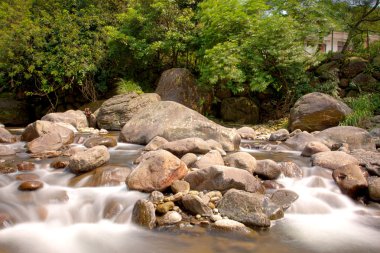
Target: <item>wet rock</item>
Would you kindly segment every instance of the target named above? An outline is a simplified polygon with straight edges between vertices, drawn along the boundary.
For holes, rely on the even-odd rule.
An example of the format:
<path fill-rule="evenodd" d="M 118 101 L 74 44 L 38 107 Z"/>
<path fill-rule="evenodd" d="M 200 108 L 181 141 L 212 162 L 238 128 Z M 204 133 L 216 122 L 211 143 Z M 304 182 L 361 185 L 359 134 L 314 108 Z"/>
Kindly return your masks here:
<path fill-rule="evenodd" d="M 296 178 L 302 178 L 303 176 L 303 171 L 296 163 L 292 162 L 282 162 L 278 163 L 280 170 L 285 177 Z"/>
<path fill-rule="evenodd" d="M 329 95 L 317 92 L 313 92 L 305 95 L 298 100 L 293 107 L 290 112 L 289 126 L 291 131 L 298 129 L 305 130 L 310 132 L 315 131 L 320 131 L 332 127 L 337 126 L 346 116 L 352 112 L 352 111 L 347 105 L 342 102 L 337 100 Z"/>
<path fill-rule="evenodd" d="M 221 116 L 224 121 L 228 121 L 237 122 L 245 124 L 250 124 L 248 123 L 254 124 L 259 121 L 259 108 L 254 101 L 246 97 L 231 97 L 222 100 L 221 107 Z"/>
<path fill-rule="evenodd" d="M 323 141 L 326 145 L 330 147 L 334 144 L 338 143 L 347 143 L 351 150 L 358 149 L 362 149 L 371 151 L 375 151 L 375 144 L 370 134 L 365 130 L 360 128 L 349 126 L 340 126 L 336 127 L 330 128 L 316 134 L 315 137 Z"/>
<path fill-rule="evenodd" d="M 161 214 L 164 214 L 172 210 L 173 210 L 173 209 L 175 205 L 172 201 L 168 201 L 170 202 L 165 202 L 157 205 L 156 209 L 156 213 L 157 212 Z"/>
<path fill-rule="evenodd" d="M 237 130 L 238 134 L 240 135 L 242 139 L 247 139 L 251 140 L 255 139 L 256 135 L 256 134 L 255 130 L 249 127 L 242 127 Z"/>
<path fill-rule="evenodd" d="M 179 159 L 169 152 L 164 150 L 158 150 L 156 151 L 151 151 L 143 155 L 141 163 L 134 169 L 128 177 L 126 181 L 127 185 L 130 190 L 137 190 L 147 192 L 151 192 L 155 190 L 162 191 L 171 185 L 174 181 L 182 179 L 186 175 L 188 170 L 186 165 Z"/>
<path fill-rule="evenodd" d="M 125 182 L 126 179 L 131 172 L 132 171 L 130 168 L 126 167 L 116 166 L 111 165 L 107 165 L 100 167 L 82 175 L 85 177 L 90 175 L 90 177 L 84 186 L 87 187 L 98 187 L 103 186 L 101 187 L 110 186 L 117 186 Z"/>
<path fill-rule="evenodd" d="M 211 149 L 207 142 L 204 140 L 200 138 L 187 138 L 170 142 L 169 142 L 161 146 L 160 148 L 168 151 L 172 153 L 177 156 L 182 156 L 185 154 L 190 153 L 201 154 L 205 154 L 211 150 Z"/>
<path fill-rule="evenodd" d="M 65 161 L 58 160 L 54 161 L 49 165 L 53 168 L 56 169 L 61 169 L 65 168 L 69 165 L 69 161 Z"/>
<path fill-rule="evenodd" d="M 320 142 L 312 141 L 314 142 L 309 142 L 305 147 L 301 154 L 302 156 L 309 157 L 316 153 L 330 151 L 330 149 L 324 144 Z"/>
<path fill-rule="evenodd" d="M 244 152 L 236 152 L 238 153 L 234 153 L 230 154 L 224 158 L 224 162 L 226 166 L 233 167 L 246 170 L 251 173 L 256 169 L 257 164 L 256 160 L 253 156 L 248 153 Z"/>
<path fill-rule="evenodd" d="M 165 144 L 169 143 L 168 142 L 166 139 L 159 136 L 155 136 L 143 149 L 145 151 L 154 151 L 158 150 L 159 148 Z"/>
<path fill-rule="evenodd" d="M 257 163 L 256 169 L 254 170 L 254 174 L 259 176 L 260 178 L 265 179 L 273 180 L 276 179 L 280 176 L 281 172 L 280 166 L 275 162 L 271 160 L 267 159 L 263 160 L 258 160 Z"/>
<path fill-rule="evenodd" d="M 280 219 L 284 217 L 284 212 L 283 208 L 270 200 L 269 198 L 265 197 L 263 203 L 263 213 L 271 220 L 275 220 Z"/>
<path fill-rule="evenodd" d="M 188 182 L 181 180 L 177 180 L 172 183 L 171 188 L 172 192 L 175 194 L 179 192 L 181 192 L 187 194 L 190 190 L 190 184 Z"/>
<path fill-rule="evenodd" d="M 149 200 L 155 204 L 161 203 L 163 202 L 165 197 L 163 193 L 159 191 L 155 191 L 151 192 L 149 196 Z"/>
<path fill-rule="evenodd" d="M 110 155 L 106 147 L 104 146 L 96 146 L 94 147 L 89 149 L 85 151 L 79 152 L 74 155 L 70 157 L 68 166 L 72 172 L 78 174 L 78 173 L 82 173 L 90 171 L 104 164 L 109 161 L 110 157 Z"/>
<path fill-rule="evenodd" d="M 225 151 L 239 150 L 240 141 L 240 137 L 235 130 L 223 127 L 209 120 L 202 115 L 184 106 L 172 101 L 162 101 L 150 105 L 141 110 L 125 124 L 120 134 L 119 141 L 142 144 L 146 144 L 156 136 L 160 136 L 170 141 L 178 140 L 186 138 L 197 137 L 204 139 L 204 140 L 213 139 L 221 143 Z"/>
<path fill-rule="evenodd" d="M 291 137 L 285 141 L 285 144 L 291 148 L 298 151 L 303 151 L 306 145 L 311 142 L 319 142 L 320 140 L 313 135 L 307 132 L 300 132 Z"/>
<path fill-rule="evenodd" d="M 275 132 L 270 134 L 269 141 L 284 141 L 289 138 L 289 133 L 287 129 L 280 129 Z"/>
<path fill-rule="evenodd" d="M 294 202 L 299 198 L 298 194 L 294 192 L 289 190 L 281 189 L 282 190 L 278 190 L 272 194 L 271 198 L 270 196 L 271 201 L 280 207 L 284 210 L 288 209 L 291 205 Z"/>
<path fill-rule="evenodd" d="M 21 136 L 21 140 L 24 141 L 29 142 L 43 135 L 51 133 L 56 133 L 60 135 L 62 139 L 65 144 L 69 144 L 73 142 L 74 138 L 74 132 L 71 130 L 58 124 L 47 121 L 38 120 L 28 125 L 23 132 Z"/>
<path fill-rule="evenodd" d="M 251 193 L 234 189 L 232 189 L 226 192 L 218 206 L 218 209 L 221 214 L 244 224 L 248 226 L 259 227 L 270 227 L 270 219 L 263 213 L 263 209 L 264 195 L 257 193 Z"/>
<path fill-rule="evenodd" d="M 249 233 L 252 231 L 242 223 L 233 220 L 227 219 L 220 219 L 222 220 L 218 220 L 213 224 L 212 229 L 217 231 L 226 232 L 232 232 L 245 233 Z"/>
<path fill-rule="evenodd" d="M 380 202 L 380 177 L 369 177 L 368 180 L 368 184 L 369 196 L 372 200 Z"/>
<path fill-rule="evenodd" d="M 0 163 L 0 174 L 9 174 L 17 172 L 17 169 L 14 167 L 10 165 L 6 164 Z"/>
<path fill-rule="evenodd" d="M 132 222 L 136 224 L 149 229 L 153 229 L 154 228 L 156 224 L 156 220 L 155 209 L 153 203 L 146 200 L 138 200 L 135 204 L 132 213 Z"/>
<path fill-rule="evenodd" d="M 7 213 L 0 212 L 0 229 L 5 228 L 11 226 L 14 222 L 12 216 Z"/>
<path fill-rule="evenodd" d="M 91 137 L 84 142 L 84 146 L 88 148 L 92 148 L 92 147 L 101 145 L 105 146 L 109 148 L 111 147 L 115 147 L 117 144 L 117 140 L 111 137 L 95 136 L 93 137 Z"/>
<path fill-rule="evenodd" d="M 200 113 L 204 113 L 208 108 L 211 103 L 211 98 L 208 92 L 202 90 L 200 86 L 197 85 L 196 79 L 188 69 L 184 68 L 173 68 L 163 72 L 160 77 L 157 84 L 156 93 L 160 95 L 163 101 L 174 101 L 194 110 Z M 202 99 L 203 103 L 199 103 Z"/>
<path fill-rule="evenodd" d="M 174 211 L 170 211 L 166 213 L 161 217 L 157 217 L 157 222 L 159 226 L 173 225 L 178 223 L 182 221 L 182 217 L 178 212 Z"/>
<path fill-rule="evenodd" d="M 70 124 L 79 130 L 79 129 L 88 127 L 88 124 L 87 119 L 83 111 L 77 110 L 69 110 L 65 112 L 62 112 L 50 113 L 42 117 L 41 120 L 46 121 L 55 122 L 61 122 Z"/>
<path fill-rule="evenodd" d="M 0 143 L 14 143 L 16 141 L 16 137 L 11 134 L 7 129 L 0 127 Z"/>
<path fill-rule="evenodd" d="M 42 153 L 48 151 L 54 151 L 58 150 L 63 147 L 63 142 L 61 136 L 57 133 L 47 133 L 27 143 L 26 147 L 27 147 L 28 151 L 34 154 Z"/>
<path fill-rule="evenodd" d="M 368 185 L 367 181 L 362 172 L 359 165 L 355 164 L 349 164 L 336 169 L 333 172 L 333 179 L 338 185 L 341 191 L 345 194 L 353 198 L 360 196 L 365 195 L 368 189 Z"/>
<path fill-rule="evenodd" d="M 232 188 L 244 190 L 250 192 L 263 192 L 264 189 L 260 181 L 247 171 L 240 169 L 231 167 L 221 166 L 210 166 L 208 168 L 191 172 L 183 179 L 189 183 L 191 189 L 200 191 L 207 190 L 211 190 L 224 191 L 228 190 Z"/>
<path fill-rule="evenodd" d="M 189 154 L 185 154 L 181 159 L 187 166 L 188 168 L 192 167 L 192 166 L 197 160 L 197 155 L 196 155 L 192 153 L 187 153 Z"/>
<path fill-rule="evenodd" d="M 21 191 L 34 191 L 39 189 L 43 187 L 43 183 L 40 181 L 32 180 L 34 181 L 25 181 L 20 184 L 18 188 Z"/>
<path fill-rule="evenodd" d="M 9 147 L 10 146 L 2 145 L 0 143 L 0 156 L 6 156 L 15 155 L 16 153 L 16 152 L 13 148 Z"/>
<path fill-rule="evenodd" d="M 342 166 L 353 164 L 354 165 L 359 165 L 359 161 L 354 157 L 344 152 L 340 151 L 328 151 L 326 152 L 322 152 L 315 154 L 311 157 L 312 165 L 313 166 L 318 166 L 333 170 L 334 170 Z"/>
<path fill-rule="evenodd" d="M 212 150 L 203 156 L 193 164 L 193 166 L 199 169 L 204 169 L 209 167 L 213 165 L 224 165 L 224 161 L 221 155 L 218 151 L 214 150 Z"/>
<path fill-rule="evenodd" d="M 17 174 L 15 177 L 16 180 L 21 181 L 35 181 L 39 179 L 40 177 L 38 175 L 34 174 L 29 174 L 29 173 L 27 174 Z"/>
<path fill-rule="evenodd" d="M 153 93 L 137 94 L 134 92 L 130 92 L 128 93 L 114 96 L 103 103 L 99 109 L 97 116 L 97 125 L 101 128 L 108 130 L 120 130 L 132 117 L 138 113 L 138 111 L 156 102 L 160 101 L 160 95 Z"/>
<path fill-rule="evenodd" d="M 112 199 L 106 203 L 106 205 L 103 211 L 103 218 L 107 219 L 111 219 L 115 217 L 121 213 L 124 208 L 123 204 L 118 201 L 119 200 Z"/>
<path fill-rule="evenodd" d="M 375 151 L 355 150 L 351 152 L 351 155 L 356 158 L 359 162 L 360 166 L 364 167 L 370 174 L 380 176 L 380 153 Z"/>
<path fill-rule="evenodd" d="M 35 170 L 35 164 L 31 162 L 24 162 L 26 161 L 19 163 L 18 162 L 17 167 L 18 171 L 27 172 L 27 171 L 31 171 Z"/>
<path fill-rule="evenodd" d="M 213 215 L 212 209 L 204 203 L 200 197 L 195 195 L 188 194 L 182 197 L 182 203 L 185 209 L 194 215 L 196 215 L 198 214 L 202 216 L 209 216 Z"/>

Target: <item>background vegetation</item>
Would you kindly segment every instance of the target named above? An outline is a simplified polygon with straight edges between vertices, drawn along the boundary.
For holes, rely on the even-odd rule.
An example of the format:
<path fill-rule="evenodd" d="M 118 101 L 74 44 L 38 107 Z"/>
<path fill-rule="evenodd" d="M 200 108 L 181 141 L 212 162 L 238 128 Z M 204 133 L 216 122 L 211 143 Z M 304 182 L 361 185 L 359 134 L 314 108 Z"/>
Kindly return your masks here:
<path fill-rule="evenodd" d="M 305 42 L 317 46 L 323 37 L 333 30 L 342 30 L 350 33 L 346 48 L 362 50 L 362 37 L 368 33 L 379 32 L 379 0 L 353 1 L 318 0 L 113 0 L 0 0 L 0 91 L 12 92 L 21 96 L 39 97 L 49 102 L 50 109 L 55 110 L 60 100 L 68 94 L 80 95 L 83 102 L 95 100 L 110 91 L 123 92 L 131 90 L 152 91 L 156 80 L 162 71 L 174 67 L 187 67 L 198 77 L 199 84 L 211 90 L 225 88 L 235 93 L 273 91 L 275 97 L 284 105 L 291 105 L 300 95 L 314 90 L 307 69 L 318 64 L 324 56 L 307 54 L 304 50 Z M 360 52 L 369 56 L 369 51 Z M 331 86 L 319 88 L 329 90 Z"/>

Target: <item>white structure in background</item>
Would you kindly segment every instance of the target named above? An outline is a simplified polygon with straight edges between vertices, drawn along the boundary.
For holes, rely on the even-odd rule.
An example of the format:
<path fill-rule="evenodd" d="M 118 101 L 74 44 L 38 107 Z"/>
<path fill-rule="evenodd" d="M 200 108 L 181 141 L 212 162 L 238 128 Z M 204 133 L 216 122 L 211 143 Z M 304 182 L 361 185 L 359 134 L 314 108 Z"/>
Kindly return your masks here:
<path fill-rule="evenodd" d="M 309 53 L 310 54 L 314 54 L 318 49 L 322 52 L 338 52 L 342 51 L 344 45 L 347 39 L 348 33 L 344 32 L 335 32 L 335 31 L 330 33 L 330 34 L 323 38 L 323 43 L 318 45 L 319 46 L 309 46 L 307 42 L 306 41 L 305 51 Z M 365 44 L 365 48 L 366 47 L 372 43 L 380 40 L 380 36 L 378 35 L 368 35 L 367 40 Z"/>

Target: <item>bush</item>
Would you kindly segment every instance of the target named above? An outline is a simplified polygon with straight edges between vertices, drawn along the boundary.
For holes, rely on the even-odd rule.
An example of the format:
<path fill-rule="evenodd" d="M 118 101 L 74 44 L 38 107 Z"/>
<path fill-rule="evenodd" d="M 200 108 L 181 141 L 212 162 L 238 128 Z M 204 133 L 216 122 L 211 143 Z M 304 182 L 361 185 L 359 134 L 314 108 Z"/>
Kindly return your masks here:
<path fill-rule="evenodd" d="M 346 119 L 339 124 L 341 125 L 345 125 L 361 127 L 366 127 L 366 124 L 376 111 L 380 109 L 380 94 L 365 94 L 355 98 L 346 98 L 345 101 L 353 110 L 353 112 L 345 118 Z"/>
<path fill-rule="evenodd" d="M 116 94 L 122 94 L 130 92 L 135 92 L 138 94 L 142 94 L 143 92 L 141 88 L 138 84 L 131 80 L 126 80 L 122 78 L 120 78 L 118 82 L 116 84 Z"/>

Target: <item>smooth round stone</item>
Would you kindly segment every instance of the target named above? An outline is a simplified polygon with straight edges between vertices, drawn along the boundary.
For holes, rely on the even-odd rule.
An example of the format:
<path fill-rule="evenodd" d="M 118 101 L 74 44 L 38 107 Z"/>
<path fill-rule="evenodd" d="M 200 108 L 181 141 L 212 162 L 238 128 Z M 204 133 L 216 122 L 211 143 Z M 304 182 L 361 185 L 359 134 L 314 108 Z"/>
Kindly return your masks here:
<path fill-rule="evenodd" d="M 35 170 L 35 164 L 30 162 L 24 162 L 17 164 L 17 168 L 19 171 L 26 172 Z"/>
<path fill-rule="evenodd" d="M 32 180 L 34 181 L 26 181 L 20 184 L 18 188 L 21 191 L 34 191 L 39 189 L 43 187 L 43 183 L 40 181 Z"/>
<path fill-rule="evenodd" d="M 50 165 L 52 168 L 57 169 L 62 169 L 67 167 L 69 163 L 68 161 L 64 161 L 56 160 L 58 161 L 53 161 Z"/>
<path fill-rule="evenodd" d="M 31 181 L 38 180 L 39 178 L 39 176 L 35 174 L 19 174 L 17 175 L 16 175 L 15 179 L 19 181 Z"/>
<path fill-rule="evenodd" d="M 160 217 L 157 218 L 157 221 L 160 226 L 165 225 L 172 225 L 177 223 L 181 221 L 182 221 L 182 217 L 178 212 L 174 211 L 168 211 L 164 216 Z"/>
<path fill-rule="evenodd" d="M 227 219 L 220 219 L 222 220 L 218 220 L 213 224 L 213 228 L 219 231 L 228 232 L 237 232 L 250 233 L 251 231 L 251 230 L 241 223 L 233 220 Z"/>

